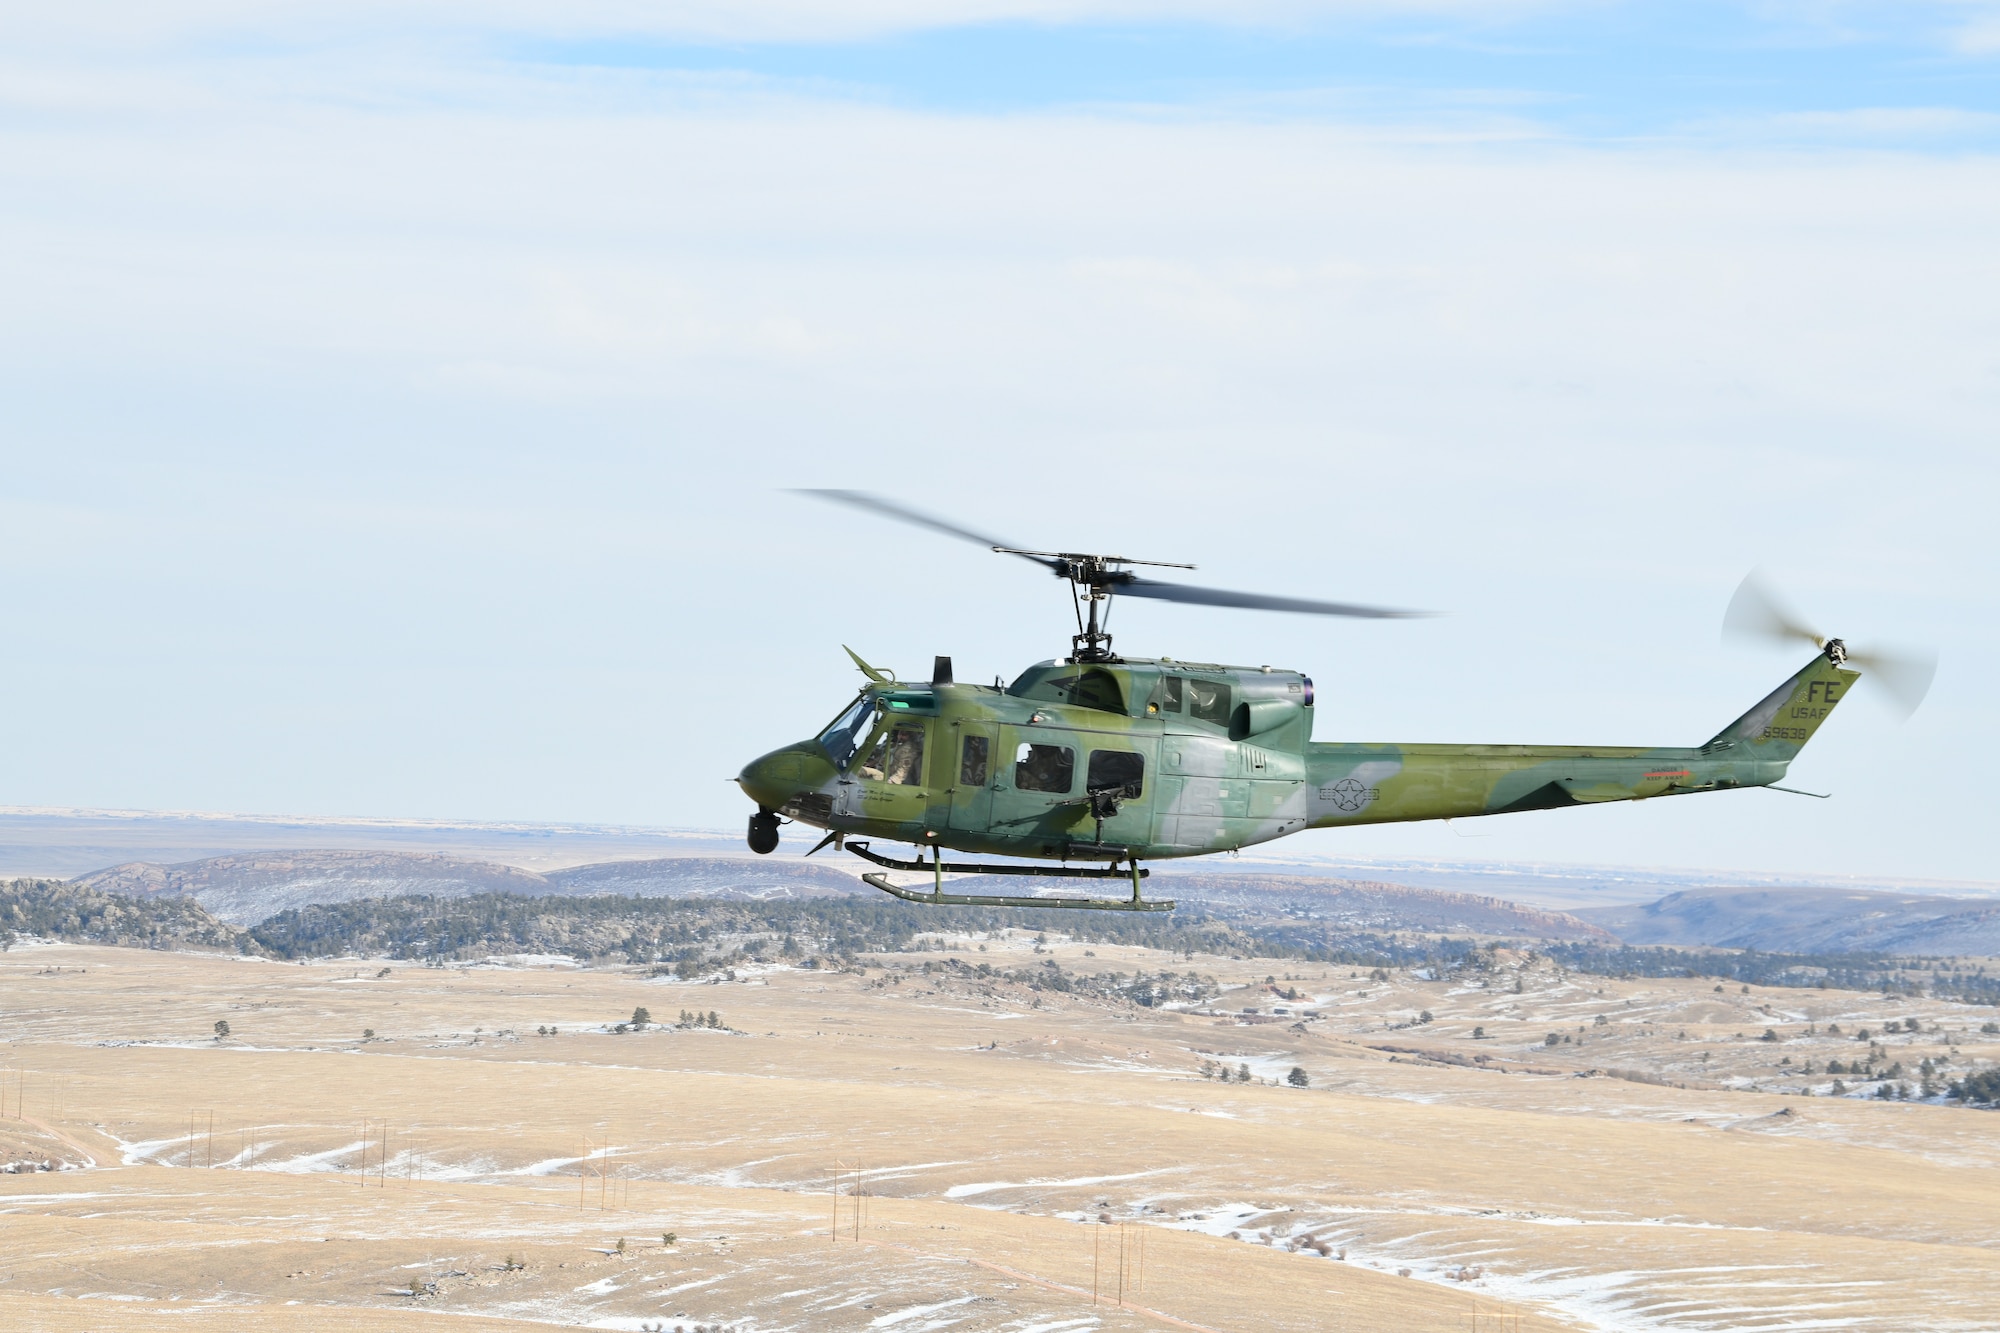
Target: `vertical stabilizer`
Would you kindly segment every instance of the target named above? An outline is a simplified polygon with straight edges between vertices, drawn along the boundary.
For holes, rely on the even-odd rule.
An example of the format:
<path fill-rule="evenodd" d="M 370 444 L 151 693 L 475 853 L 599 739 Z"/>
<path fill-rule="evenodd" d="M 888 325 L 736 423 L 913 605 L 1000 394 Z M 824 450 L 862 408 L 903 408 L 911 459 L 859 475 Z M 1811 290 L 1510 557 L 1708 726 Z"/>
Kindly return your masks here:
<path fill-rule="evenodd" d="M 1747 748 L 1756 758 L 1788 761 L 1797 754 L 1843 697 L 1861 673 L 1844 668 L 1845 652 L 1840 640 L 1830 640 L 1826 648 L 1796 674 L 1700 748 L 1706 753 Z"/>

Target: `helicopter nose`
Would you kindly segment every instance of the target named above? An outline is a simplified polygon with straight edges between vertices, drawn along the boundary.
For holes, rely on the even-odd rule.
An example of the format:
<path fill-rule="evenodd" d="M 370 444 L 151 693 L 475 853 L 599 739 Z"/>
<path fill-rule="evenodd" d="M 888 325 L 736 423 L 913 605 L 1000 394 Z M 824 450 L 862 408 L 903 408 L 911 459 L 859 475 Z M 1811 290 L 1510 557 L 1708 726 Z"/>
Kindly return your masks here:
<path fill-rule="evenodd" d="M 797 792 L 802 774 L 801 756 L 795 751 L 781 750 L 759 757 L 745 766 L 735 780 L 749 798 L 765 809 L 777 809 L 785 805 Z"/>

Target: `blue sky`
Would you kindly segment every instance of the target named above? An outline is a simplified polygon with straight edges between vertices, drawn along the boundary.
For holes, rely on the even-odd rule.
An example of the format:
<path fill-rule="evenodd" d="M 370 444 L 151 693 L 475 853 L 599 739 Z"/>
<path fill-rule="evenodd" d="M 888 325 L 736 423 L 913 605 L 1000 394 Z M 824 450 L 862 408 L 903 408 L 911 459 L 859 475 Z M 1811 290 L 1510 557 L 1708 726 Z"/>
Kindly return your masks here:
<path fill-rule="evenodd" d="M 11 638 L 0 658 L 0 803 L 735 827 L 747 811 L 727 779 L 748 757 L 821 725 L 855 684 L 842 642 L 909 672 L 947 651 L 967 679 L 1012 673 L 1065 647 L 1066 603 L 1017 563 L 804 505 L 787 486 L 876 488 L 1025 542 L 1192 561 L 1217 585 L 1446 610 L 1435 622 L 1368 626 L 1152 605 L 1120 609 L 1120 645 L 1136 653 L 1299 666 L 1320 680 L 1322 739 L 1699 743 L 1798 664 L 1717 643 L 1720 613 L 1745 570 L 1760 564 L 1834 634 L 1940 648 L 1935 695 L 1906 727 L 1856 698 L 1793 772 L 1832 802 L 1760 794 L 1370 832 L 1307 850 L 1994 879 L 1984 761 L 2000 735 L 1981 665 L 2000 649 L 1990 507 L 2000 487 L 2000 169 L 1990 132 L 2000 9 L 1990 6 L 1146 5 L 1115 0 L 981 0 L 952 4 L 181 3 L 0 14 L 0 603 Z"/>
<path fill-rule="evenodd" d="M 521 40 L 499 48 L 510 59 L 740 78 L 776 88 L 946 112 L 1001 113 L 1084 106 L 1153 115 L 1224 106 L 1240 114 L 1472 125 L 1513 121 L 1518 131 L 1592 138 L 1709 136 L 1729 130 L 1826 139 L 1918 136 L 1990 144 L 2000 96 L 1994 53 L 1963 6 L 1755 6 L 1691 3 L 1670 5 L 1598 4 L 1462 11 L 1301 16 L 1260 25 L 1171 18 L 1152 22 L 986 22 L 822 40 L 731 41 L 603 36 L 569 41 Z M 1839 128 L 1800 119 L 1850 116 L 1875 112 L 1873 120 Z"/>

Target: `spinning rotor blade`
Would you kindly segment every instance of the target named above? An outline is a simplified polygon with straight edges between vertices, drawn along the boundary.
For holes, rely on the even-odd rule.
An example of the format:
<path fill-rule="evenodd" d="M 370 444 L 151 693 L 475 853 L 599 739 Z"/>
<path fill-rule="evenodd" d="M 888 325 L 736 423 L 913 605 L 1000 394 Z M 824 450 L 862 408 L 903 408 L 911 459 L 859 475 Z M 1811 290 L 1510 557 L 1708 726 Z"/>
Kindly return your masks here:
<path fill-rule="evenodd" d="M 1775 640 L 1799 639 L 1822 647 L 1827 640 L 1806 625 L 1782 600 L 1762 577 L 1758 569 L 1746 575 L 1733 596 L 1725 613 L 1722 631 L 1727 638 Z"/>
<path fill-rule="evenodd" d="M 1222 590 L 1134 577 L 1110 584 L 1115 594 L 1174 602 L 1203 605 L 1373 619 L 1423 618 L 1436 613 L 1395 609 Z"/>
<path fill-rule="evenodd" d="M 1177 603 L 1371 619 L 1420 618 L 1434 613 L 1214 589 L 1139 577 L 1123 567 L 1134 565 L 1190 569 L 1194 566 L 1100 554 L 1053 552 L 1019 548 L 901 503 L 865 492 L 841 489 L 807 489 L 797 493 L 845 505 L 1030 560 L 1072 583 L 1074 592 L 1090 610 L 1089 623 L 1082 636 L 1087 650 L 1106 651 L 1110 638 L 1099 630 L 1098 609 L 1108 595 L 1125 595 Z"/>
<path fill-rule="evenodd" d="M 1801 617 L 1788 606 L 1756 569 L 1741 582 L 1725 613 L 1723 628 L 1724 637 L 1770 641 L 1802 640 L 1824 648 L 1830 641 L 1807 626 Z M 1843 656 L 1836 660 L 1850 664 L 1879 683 L 1885 695 L 1884 703 L 1905 720 L 1912 715 L 1926 696 L 1934 678 L 1938 662 L 1937 653 L 1924 649 L 1862 651 L 1849 649 L 1842 643 Z"/>
<path fill-rule="evenodd" d="M 869 493 L 842 489 L 799 489 L 796 493 L 850 506 L 885 516 L 983 546 L 993 551 L 1018 555 L 1051 569 L 1058 569 L 1059 562 L 1016 549 L 1011 544 L 970 530 L 924 512 Z"/>
<path fill-rule="evenodd" d="M 1845 660 L 1879 682 L 1888 696 L 1887 704 L 1906 720 L 1924 701 L 1935 675 L 1939 659 L 1934 652 L 1917 651 L 1894 654 L 1882 652 L 1850 652 Z"/>

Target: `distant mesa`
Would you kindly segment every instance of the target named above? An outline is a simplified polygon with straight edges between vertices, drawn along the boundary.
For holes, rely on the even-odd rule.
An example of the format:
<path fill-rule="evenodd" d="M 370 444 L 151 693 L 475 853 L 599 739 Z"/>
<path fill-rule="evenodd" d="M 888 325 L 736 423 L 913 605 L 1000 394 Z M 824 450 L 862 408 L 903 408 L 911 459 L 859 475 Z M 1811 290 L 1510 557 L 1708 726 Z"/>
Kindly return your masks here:
<path fill-rule="evenodd" d="M 1555 911 L 1488 896 L 1361 880 L 1161 868 L 1147 884 L 1149 897 L 1168 897 L 1217 917 L 1309 923 L 1359 935 L 1407 931 L 1583 943 L 1726 947 L 1793 953 L 2000 954 L 2000 901 L 1823 888 L 1697 888 L 1674 892 L 1651 903 Z M 221 921 L 248 926 L 291 908 L 418 894 L 449 898 L 501 892 L 528 897 L 613 896 L 771 901 L 876 896 L 844 867 L 796 859 L 690 856 L 600 862 L 544 872 L 448 854 L 373 850 L 290 850 L 232 854 L 173 864 L 132 862 L 81 876 L 76 886 L 137 899 L 189 898 Z M 950 882 L 959 893 L 1075 895 L 1077 882 L 1026 877 L 962 876 Z"/>
<path fill-rule="evenodd" d="M 1983 900 L 1838 889 L 1800 887 L 1767 889 L 1693 889 L 1673 893 L 1648 904 L 1581 909 L 1575 914 L 1611 931 L 1629 943 L 1736 948 L 1788 953 L 1883 952 L 1928 955 L 1992 955 L 2000 952 L 2000 903 Z"/>
<path fill-rule="evenodd" d="M 547 873 L 550 892 L 572 896 L 617 895 L 649 897 L 696 897 L 765 900 L 865 895 L 871 898 L 879 896 L 852 874 L 829 865 L 797 861 L 718 857 L 670 857 L 657 859 L 595 863 Z"/>
<path fill-rule="evenodd" d="M 1403 931 L 1470 934 L 1616 945 L 1618 939 L 1608 930 L 1568 912 L 1546 910 L 1497 898 L 1387 883 L 1308 876 L 1171 871 L 1158 874 L 1147 881 L 1147 893 L 1221 916 L 1295 919 L 1327 924 L 1356 933 Z M 971 893 L 1033 893 L 1039 896 L 1075 895 L 1075 886 L 1064 881 L 993 877 L 966 877 L 952 882 L 955 891 Z M 1091 891 L 1103 895 L 1106 886 L 1098 883 Z"/>
<path fill-rule="evenodd" d="M 585 865 L 542 874 L 506 865 L 432 853 L 327 850 L 234 854 L 169 865 L 135 862 L 96 871 L 72 882 L 82 887 L 126 896 L 191 898 L 221 920 L 247 926 L 291 908 L 369 898 L 417 895 L 451 898 L 498 892 L 532 897 L 604 895 L 768 899 L 838 896 L 871 892 L 853 876 L 826 866 L 717 857 L 676 857 Z"/>

